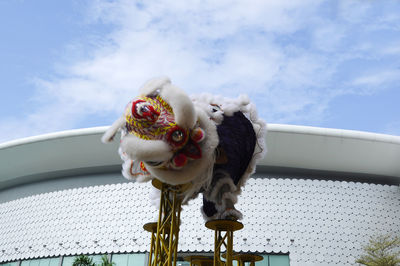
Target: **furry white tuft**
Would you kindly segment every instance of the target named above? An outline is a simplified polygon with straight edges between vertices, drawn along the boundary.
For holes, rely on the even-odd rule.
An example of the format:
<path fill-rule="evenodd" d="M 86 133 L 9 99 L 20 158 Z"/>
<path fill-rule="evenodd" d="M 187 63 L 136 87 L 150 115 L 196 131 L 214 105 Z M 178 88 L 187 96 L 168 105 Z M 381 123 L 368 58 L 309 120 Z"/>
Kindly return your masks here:
<path fill-rule="evenodd" d="M 120 128 L 124 126 L 125 122 L 125 118 L 123 117 L 121 117 L 115 121 L 110 127 L 103 135 L 101 139 L 102 142 L 104 143 L 108 143 L 112 141 Z"/>
<path fill-rule="evenodd" d="M 139 91 L 141 95 L 147 96 L 155 94 L 157 94 L 157 91 L 160 90 L 166 85 L 171 83 L 170 79 L 167 77 L 157 77 L 159 78 L 154 78 L 148 81 L 143 85 Z"/>
<path fill-rule="evenodd" d="M 219 173 L 215 173 L 214 171 L 214 175 L 218 175 L 219 174 L 224 177 L 218 179 L 218 181 L 214 184 L 211 185 L 213 186 L 209 188 L 209 192 L 207 196 L 208 199 L 212 201 L 217 202 L 219 201 L 218 197 L 218 193 L 219 193 L 222 187 L 222 186 L 227 185 L 229 188 L 229 192 L 234 193 L 237 189 L 237 188 L 228 174 L 222 171 L 219 171 Z"/>
<path fill-rule="evenodd" d="M 235 220 L 242 220 L 243 216 L 241 212 L 235 209 L 234 209 L 225 210 L 225 211 L 219 215 L 219 219 L 231 219 L 231 218 Z"/>
<path fill-rule="evenodd" d="M 136 137 L 132 135 L 126 135 L 121 141 L 121 151 L 126 154 L 129 158 L 133 160 L 144 161 L 162 161 L 169 160 L 173 155 L 169 145 L 161 140 L 144 140 Z"/>
<path fill-rule="evenodd" d="M 189 97 L 179 88 L 170 84 L 166 84 L 162 90 L 161 89 L 160 95 L 165 101 L 169 103 L 174 112 L 175 120 L 178 125 L 186 129 L 190 129 L 193 128 L 196 122 L 196 115 L 193 104 Z"/>

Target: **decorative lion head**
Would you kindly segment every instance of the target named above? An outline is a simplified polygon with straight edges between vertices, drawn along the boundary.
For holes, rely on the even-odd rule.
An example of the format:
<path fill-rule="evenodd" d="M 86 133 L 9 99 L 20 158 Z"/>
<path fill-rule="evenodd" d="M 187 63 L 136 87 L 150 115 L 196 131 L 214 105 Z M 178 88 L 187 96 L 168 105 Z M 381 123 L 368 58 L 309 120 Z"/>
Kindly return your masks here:
<path fill-rule="evenodd" d="M 195 107 L 191 99 L 180 89 L 172 85 L 169 79 L 165 78 L 152 79 L 143 86 L 138 97 L 134 99 L 126 106 L 124 114 L 109 128 L 102 138 L 102 142 L 108 142 L 112 140 L 119 129 L 122 129 L 120 149 L 120 157 L 124 160 L 123 169 L 124 176 L 130 179 L 134 178 L 142 181 L 154 178 L 173 185 L 187 183 L 199 178 L 208 176 L 214 161 L 214 151 L 218 144 L 218 139 L 215 125 L 203 110 Z"/>

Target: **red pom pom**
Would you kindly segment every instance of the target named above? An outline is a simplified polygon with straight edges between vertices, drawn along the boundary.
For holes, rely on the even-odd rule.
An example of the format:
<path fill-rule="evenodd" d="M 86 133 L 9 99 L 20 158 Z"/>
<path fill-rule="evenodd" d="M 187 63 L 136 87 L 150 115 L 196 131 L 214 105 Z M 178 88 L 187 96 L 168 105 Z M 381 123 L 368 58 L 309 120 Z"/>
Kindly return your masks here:
<path fill-rule="evenodd" d="M 181 153 L 177 154 L 173 159 L 173 162 L 174 166 L 178 167 L 178 168 L 182 167 L 186 164 L 188 159 L 187 160 L 187 156 Z"/>
<path fill-rule="evenodd" d="M 201 142 L 205 137 L 205 135 L 204 131 L 200 128 L 197 128 L 193 130 L 191 134 L 191 139 L 197 143 Z"/>

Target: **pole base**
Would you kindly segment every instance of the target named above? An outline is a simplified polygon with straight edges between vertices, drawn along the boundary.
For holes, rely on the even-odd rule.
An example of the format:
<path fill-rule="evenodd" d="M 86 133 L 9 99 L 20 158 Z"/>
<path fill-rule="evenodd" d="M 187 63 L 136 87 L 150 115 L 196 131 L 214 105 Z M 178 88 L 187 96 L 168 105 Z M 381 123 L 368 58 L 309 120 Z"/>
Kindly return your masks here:
<path fill-rule="evenodd" d="M 254 266 L 256 261 L 262 261 L 263 259 L 263 257 L 257 254 L 249 253 L 237 253 L 232 256 L 232 259 L 237 261 L 239 263 L 236 265 L 241 266 L 245 266 L 245 263 L 249 263 L 251 265 L 249 266 Z M 222 257 L 225 258 L 226 258 L 226 254 L 223 254 Z"/>
<path fill-rule="evenodd" d="M 222 231 L 236 231 L 241 229 L 244 227 L 243 224 L 237 221 L 231 220 L 223 220 L 220 219 L 216 220 L 211 220 L 207 222 L 206 223 L 205 225 L 208 229 Z"/>
<path fill-rule="evenodd" d="M 210 220 L 205 225 L 208 229 L 214 230 L 215 235 L 214 240 L 214 266 L 232 266 L 233 246 L 233 232 L 241 229 L 244 227 L 242 223 L 234 220 Z M 226 260 L 224 263 L 221 259 L 221 248 L 226 248 Z"/>
<path fill-rule="evenodd" d="M 190 262 L 190 266 L 213 266 L 213 261 L 214 263 L 213 257 L 204 256 L 200 255 L 192 255 L 184 257 L 184 260 Z"/>

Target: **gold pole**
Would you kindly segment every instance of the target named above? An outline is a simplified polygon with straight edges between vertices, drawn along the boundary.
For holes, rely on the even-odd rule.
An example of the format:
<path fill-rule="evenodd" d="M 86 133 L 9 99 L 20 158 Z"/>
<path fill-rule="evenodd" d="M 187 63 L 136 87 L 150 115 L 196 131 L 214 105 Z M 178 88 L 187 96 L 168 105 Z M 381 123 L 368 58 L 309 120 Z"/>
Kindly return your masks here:
<path fill-rule="evenodd" d="M 151 266 L 152 257 L 154 253 L 154 250 L 155 246 L 154 248 L 155 238 L 156 240 L 154 230 L 151 234 L 151 244 L 150 249 L 149 260 L 149 264 L 147 265 Z"/>
<path fill-rule="evenodd" d="M 233 231 L 239 230 L 243 228 L 243 224 L 237 221 L 229 220 L 213 220 L 209 221 L 205 224 L 207 228 L 211 229 L 215 231 L 214 252 L 214 266 L 221 266 L 223 265 L 228 266 L 232 266 L 233 248 Z M 221 259 L 221 248 L 223 245 L 226 249 L 225 257 L 226 261 L 224 263 Z"/>
<path fill-rule="evenodd" d="M 143 226 L 143 227 L 145 230 L 151 233 L 151 242 L 150 246 L 149 259 L 148 266 L 151 266 L 151 261 L 152 263 L 153 256 L 155 252 L 155 244 L 157 229 L 157 223 L 148 223 Z"/>
<path fill-rule="evenodd" d="M 163 233 L 162 229 L 160 227 L 162 219 L 163 209 L 165 203 L 165 199 L 163 196 L 163 192 L 165 188 L 164 184 L 162 184 L 160 201 L 159 208 L 159 212 L 157 224 L 157 230 L 155 244 L 154 260 L 151 265 L 153 266 L 157 266 L 162 258 L 163 257 L 162 252 L 163 251 L 162 244 L 160 240 L 161 236 L 161 233 Z"/>
<path fill-rule="evenodd" d="M 233 232 L 229 230 L 229 231 L 226 232 L 227 236 L 226 256 L 226 265 L 230 266 L 232 265 L 233 247 Z"/>
<path fill-rule="evenodd" d="M 172 261 L 174 252 L 175 251 L 174 246 L 175 242 L 173 241 L 176 240 L 172 237 L 170 237 L 169 240 L 168 260 L 168 264 L 166 265 L 172 265 Z M 174 231 L 176 225 L 175 224 L 175 215 L 173 215 L 169 218 L 171 218 L 171 224 L 169 236 L 173 236 L 175 232 Z M 176 191 L 173 191 L 172 196 L 173 197 L 172 202 L 172 208 L 173 210 L 176 204 Z"/>
<path fill-rule="evenodd" d="M 149 259 L 149 266 L 176 266 L 178 242 L 180 219 L 180 215 L 182 200 L 179 195 L 183 186 L 174 186 L 166 184 L 154 179 L 152 183 L 153 186 L 161 190 L 160 200 L 158 221 L 155 228 L 153 229 L 156 233 L 153 241 L 153 234 L 151 241 Z"/>
<path fill-rule="evenodd" d="M 180 220 L 181 206 L 181 202 L 177 202 L 180 203 L 177 206 L 177 215 L 176 226 L 177 230 L 176 235 L 176 245 L 174 249 L 174 266 L 176 266 L 177 259 L 176 261 L 177 255 L 179 236 L 179 232 Z"/>
<path fill-rule="evenodd" d="M 220 249 L 218 248 L 219 244 L 219 234 L 218 236 L 219 232 L 216 230 L 215 229 L 214 246 L 215 247 L 214 254 L 214 266 L 219 266 L 218 263 L 219 265 L 220 257 Z"/>

